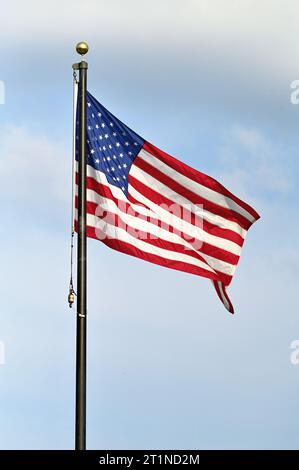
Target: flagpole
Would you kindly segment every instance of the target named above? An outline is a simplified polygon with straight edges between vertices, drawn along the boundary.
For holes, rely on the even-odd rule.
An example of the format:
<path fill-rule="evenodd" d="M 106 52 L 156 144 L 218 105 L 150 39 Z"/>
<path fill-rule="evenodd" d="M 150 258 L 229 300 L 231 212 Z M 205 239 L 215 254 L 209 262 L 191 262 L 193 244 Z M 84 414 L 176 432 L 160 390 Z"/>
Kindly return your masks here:
<path fill-rule="evenodd" d="M 86 450 L 86 324 L 87 284 L 86 275 L 87 271 L 86 228 L 86 102 L 87 72 L 88 64 L 83 60 L 72 67 L 79 70 L 78 99 L 78 105 L 79 136 L 78 149 L 79 153 L 78 176 L 78 232 L 77 255 L 77 307 L 76 330 L 76 405 L 75 438 L 75 450 Z M 82 56 L 88 52 L 88 45 L 83 42 L 77 44 L 76 51 Z"/>

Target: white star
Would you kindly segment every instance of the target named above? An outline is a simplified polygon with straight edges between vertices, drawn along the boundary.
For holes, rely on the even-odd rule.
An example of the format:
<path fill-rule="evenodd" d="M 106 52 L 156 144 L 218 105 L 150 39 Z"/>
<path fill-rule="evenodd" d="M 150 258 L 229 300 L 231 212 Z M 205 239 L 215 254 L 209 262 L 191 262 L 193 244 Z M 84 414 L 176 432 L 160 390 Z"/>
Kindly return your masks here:
<path fill-rule="evenodd" d="M 113 158 L 116 159 L 117 158 L 116 155 L 113 155 Z"/>
<path fill-rule="evenodd" d="M 127 164 L 123 164 L 123 168 L 127 168 Z"/>
<path fill-rule="evenodd" d="M 107 170 L 108 174 L 110 170 L 109 169 L 108 167 Z"/>
<path fill-rule="evenodd" d="M 106 147 L 104 145 L 103 148 L 104 152 L 106 149 Z"/>
<path fill-rule="evenodd" d="M 94 149 L 91 149 L 90 153 L 92 154 L 95 153 Z"/>
<path fill-rule="evenodd" d="M 113 132 L 113 136 L 116 136 L 118 134 L 115 132 Z"/>
<path fill-rule="evenodd" d="M 112 166 L 111 169 L 114 173 L 115 169 L 114 166 L 113 168 Z"/>
<path fill-rule="evenodd" d="M 97 128 L 95 129 L 99 129 L 99 127 L 97 123 L 95 127 Z"/>
<path fill-rule="evenodd" d="M 118 168 L 121 169 L 121 165 L 118 165 Z"/>
<path fill-rule="evenodd" d="M 92 114 L 92 118 L 94 118 L 95 117 L 93 113 Z"/>
<path fill-rule="evenodd" d="M 105 134 L 104 136 L 107 140 L 109 136 L 108 135 L 108 134 Z"/>
<path fill-rule="evenodd" d="M 125 191 L 125 187 L 122 187 L 122 190 Z"/>
<path fill-rule="evenodd" d="M 101 117 L 103 115 L 99 112 L 98 111 L 97 116 Z"/>
<path fill-rule="evenodd" d="M 107 146 L 111 149 L 112 149 L 112 145 L 110 144 Z"/>
<path fill-rule="evenodd" d="M 125 145 L 128 146 L 129 146 L 129 142 L 125 142 Z"/>
<path fill-rule="evenodd" d="M 116 147 L 120 147 L 120 143 L 118 141 L 116 144 Z"/>
<path fill-rule="evenodd" d="M 94 161 L 98 164 L 100 161 L 101 160 L 97 159 Z"/>
<path fill-rule="evenodd" d="M 123 153 L 121 153 L 118 155 L 122 158 L 123 157 Z"/>
<path fill-rule="evenodd" d="M 101 125 L 102 128 L 105 128 L 105 124 L 103 122 Z"/>
<path fill-rule="evenodd" d="M 127 176 L 123 175 L 123 179 L 126 179 L 126 177 Z"/>
<path fill-rule="evenodd" d="M 88 130 L 91 130 L 93 128 L 90 126 L 88 126 Z"/>
<path fill-rule="evenodd" d="M 136 142 L 134 142 L 134 145 L 137 146 L 139 144 Z"/>
<path fill-rule="evenodd" d="M 115 180 L 120 181 L 120 178 L 118 177 L 115 178 L 117 179 Z"/>
<path fill-rule="evenodd" d="M 110 126 L 113 127 L 113 123 L 111 122 L 110 121 Z"/>
<path fill-rule="evenodd" d="M 91 105 L 91 103 L 89 102 L 87 104 L 89 108 Z"/>
<path fill-rule="evenodd" d="M 102 135 L 100 135 L 99 138 L 101 141 L 103 139 Z"/>
<path fill-rule="evenodd" d="M 108 155 L 107 160 L 108 161 L 112 160 L 111 159 Z"/>

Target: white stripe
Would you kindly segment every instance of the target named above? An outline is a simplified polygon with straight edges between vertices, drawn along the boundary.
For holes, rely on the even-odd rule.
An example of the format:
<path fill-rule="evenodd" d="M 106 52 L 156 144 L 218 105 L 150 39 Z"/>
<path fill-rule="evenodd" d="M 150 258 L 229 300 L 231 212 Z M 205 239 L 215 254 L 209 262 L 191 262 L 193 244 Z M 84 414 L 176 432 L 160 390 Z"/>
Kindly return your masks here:
<path fill-rule="evenodd" d="M 178 230 L 184 233 L 192 239 L 196 239 L 200 241 L 206 242 L 211 245 L 225 250 L 234 254 L 240 257 L 241 251 L 241 247 L 236 243 L 217 236 L 212 235 L 200 228 L 195 226 L 188 222 L 171 214 L 166 210 L 145 197 L 129 184 L 129 192 L 140 204 L 144 204 L 147 208 L 137 204 L 131 204 L 121 189 L 109 183 L 104 173 L 95 169 L 91 166 L 87 164 L 87 175 L 95 179 L 98 183 L 103 184 L 109 187 L 114 197 L 131 205 L 133 210 L 152 219 L 156 219 L 173 226 Z"/>
<path fill-rule="evenodd" d="M 190 223 L 171 214 L 161 206 L 154 203 L 150 200 L 144 196 L 131 185 L 129 183 L 129 193 L 136 199 L 148 206 L 154 213 L 158 214 L 161 221 L 170 225 L 183 232 L 188 236 L 195 239 L 203 241 L 213 246 L 223 249 L 232 253 L 236 255 L 240 256 L 241 251 L 241 247 L 235 243 L 229 240 L 219 237 L 210 234 L 199 227 L 196 227 Z"/>
<path fill-rule="evenodd" d="M 158 219 L 163 222 L 173 226 L 178 230 L 183 232 L 192 239 L 192 238 L 204 241 L 213 246 L 223 249 L 240 257 L 241 252 L 241 248 L 238 244 L 226 239 L 212 235 L 198 227 L 196 227 L 188 222 L 181 219 L 170 213 L 162 207 L 152 202 L 136 190 L 129 184 L 129 191 L 132 196 L 142 204 L 144 204 L 150 209 L 147 209 L 140 205 L 135 204 L 131 204 L 133 210 L 153 219 L 154 218 Z M 128 203 L 130 203 L 121 189 L 109 183 L 104 173 L 94 169 L 91 165 L 87 165 L 87 175 L 95 179 L 98 183 L 103 184 L 109 187 L 114 197 Z"/>
<path fill-rule="evenodd" d="M 113 196 L 117 199 L 126 203 L 129 203 L 134 211 L 148 217 L 150 217 L 153 219 L 158 219 L 158 216 L 150 210 L 140 204 L 134 204 L 129 202 L 126 196 L 120 188 L 116 186 L 109 183 L 106 176 L 104 172 L 97 170 L 90 165 L 86 166 L 87 177 L 91 177 L 98 183 L 108 187 L 111 191 Z M 76 160 L 76 170 L 78 173 L 78 163 Z M 77 188 L 76 193 L 77 195 Z"/>
<path fill-rule="evenodd" d="M 131 215 L 120 210 L 116 203 L 110 199 L 100 196 L 95 192 L 91 190 L 87 190 L 87 200 L 96 204 L 101 207 L 101 209 L 108 211 L 119 216 L 124 223 L 135 230 L 139 232 L 141 231 L 146 233 L 147 238 L 156 239 L 158 238 L 167 242 L 177 243 L 183 246 L 187 253 L 187 250 L 191 250 L 198 254 L 214 269 L 225 274 L 232 276 L 236 268 L 236 266 L 201 252 L 200 250 L 196 250 L 193 245 L 185 240 L 177 234 L 172 233 L 156 225 L 132 215 Z M 138 233 L 135 234 L 138 238 Z"/>
<path fill-rule="evenodd" d="M 105 221 L 87 213 L 87 225 L 90 227 L 94 227 L 96 231 L 103 231 L 108 238 L 126 242 L 146 253 L 153 254 L 168 260 L 183 262 L 200 268 L 212 273 L 216 272 L 209 266 L 203 262 L 190 256 L 169 250 L 164 249 L 147 243 L 132 236 L 125 230 L 119 227 L 109 224 Z M 77 210 L 75 216 L 77 221 Z M 98 239 L 101 239 L 100 235 Z"/>
<path fill-rule="evenodd" d="M 149 174 L 145 171 L 141 169 L 137 166 L 133 164 L 130 171 L 130 175 L 131 175 L 150 188 L 161 194 L 175 203 L 181 205 L 186 205 L 194 214 L 198 213 L 198 209 L 200 208 L 200 216 L 206 220 L 214 225 L 218 226 L 220 228 L 229 229 L 233 231 L 239 235 L 244 239 L 246 235 L 247 231 L 237 223 L 224 218 L 224 217 L 214 214 L 211 212 L 206 210 L 200 205 L 193 204 L 191 201 L 180 194 L 177 193 L 159 180 Z"/>
<path fill-rule="evenodd" d="M 255 222 L 255 218 L 246 210 L 229 197 L 198 183 L 175 170 L 148 152 L 141 148 L 139 155 L 142 159 L 161 171 L 166 175 L 177 181 L 182 185 L 204 198 L 214 202 L 214 203 L 230 210 L 233 210 L 243 216 L 251 222 Z"/>
<path fill-rule="evenodd" d="M 217 281 L 217 282 L 220 292 L 222 300 L 222 301 L 227 309 L 228 310 L 230 310 L 230 306 L 224 294 L 222 284 L 223 286 L 223 283 L 219 281 Z"/>

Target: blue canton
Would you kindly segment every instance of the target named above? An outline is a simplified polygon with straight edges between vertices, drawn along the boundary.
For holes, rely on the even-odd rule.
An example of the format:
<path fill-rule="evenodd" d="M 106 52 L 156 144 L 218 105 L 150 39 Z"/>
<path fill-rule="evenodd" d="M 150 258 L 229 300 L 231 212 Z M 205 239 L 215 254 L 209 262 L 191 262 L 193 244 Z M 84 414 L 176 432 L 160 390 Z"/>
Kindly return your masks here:
<path fill-rule="evenodd" d="M 114 116 L 105 108 L 87 91 L 87 164 L 92 166 L 97 170 L 104 172 L 109 183 L 118 187 L 127 195 L 128 193 L 128 177 L 131 166 L 135 158 L 140 151 L 144 143 L 143 139 Z M 77 123 L 77 141 L 78 139 L 78 121 Z M 78 161 L 78 155 L 76 151 L 76 158 Z"/>

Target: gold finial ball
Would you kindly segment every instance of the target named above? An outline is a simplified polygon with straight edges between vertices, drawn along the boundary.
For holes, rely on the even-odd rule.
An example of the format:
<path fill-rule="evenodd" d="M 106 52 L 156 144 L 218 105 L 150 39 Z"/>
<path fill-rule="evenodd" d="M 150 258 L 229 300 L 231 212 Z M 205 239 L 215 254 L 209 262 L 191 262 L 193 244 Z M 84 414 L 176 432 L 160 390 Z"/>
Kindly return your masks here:
<path fill-rule="evenodd" d="M 76 49 L 77 53 L 83 56 L 84 55 L 88 52 L 89 48 L 88 44 L 85 42 L 80 42 L 76 45 Z"/>

